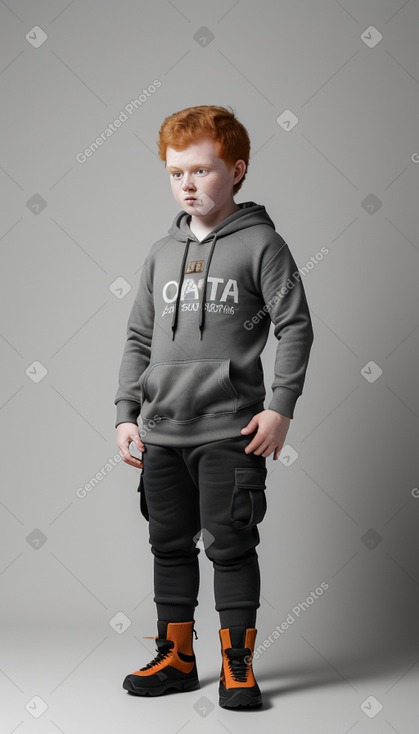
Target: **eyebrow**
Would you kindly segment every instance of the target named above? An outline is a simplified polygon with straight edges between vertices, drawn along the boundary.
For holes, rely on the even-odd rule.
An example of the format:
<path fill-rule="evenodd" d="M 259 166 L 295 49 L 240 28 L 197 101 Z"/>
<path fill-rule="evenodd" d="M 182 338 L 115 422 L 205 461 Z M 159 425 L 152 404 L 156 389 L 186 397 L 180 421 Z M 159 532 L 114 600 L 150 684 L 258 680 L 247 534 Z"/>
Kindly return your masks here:
<path fill-rule="evenodd" d="M 200 163 L 192 164 L 191 168 L 209 168 L 211 164 L 207 163 Z M 171 171 L 178 170 L 182 170 L 182 169 L 176 166 L 167 166 L 167 164 L 166 163 L 166 168 Z"/>

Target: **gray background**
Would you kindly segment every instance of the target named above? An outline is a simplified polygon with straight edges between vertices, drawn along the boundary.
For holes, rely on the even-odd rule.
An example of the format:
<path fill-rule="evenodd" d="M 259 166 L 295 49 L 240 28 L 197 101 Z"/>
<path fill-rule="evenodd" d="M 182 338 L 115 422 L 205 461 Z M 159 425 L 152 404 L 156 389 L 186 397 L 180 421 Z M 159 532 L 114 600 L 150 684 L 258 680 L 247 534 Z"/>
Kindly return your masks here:
<path fill-rule="evenodd" d="M 2 631 L 1 673 L 1 732 L 78 734 L 148 730 L 175 732 L 244 732 L 258 726 L 290 732 L 417 732 L 417 702 L 419 582 L 418 555 L 418 286 L 419 64 L 418 53 L 419 3 L 415 0 L 182 1 L 133 2 L 11 0 L 1 3 L 0 83 L 3 141 L 0 177 L 5 208 L 1 226 L 2 463 L 0 588 Z M 268 513 L 261 527 L 262 604 L 257 619 L 258 645 L 310 595 L 312 603 L 254 663 L 265 701 L 264 710 L 240 716 L 218 708 L 219 640 L 212 591 L 212 568 L 202 552 L 196 647 L 203 690 L 154 700 L 131 698 L 121 688 L 122 679 L 154 656 L 155 621 L 148 527 L 138 510 L 138 471 L 120 462 L 83 498 L 75 494 L 117 454 L 114 399 L 127 322 L 145 257 L 154 241 L 165 235 L 177 211 L 163 163 L 157 158 L 156 139 L 162 120 L 176 110 L 199 104 L 231 105 L 250 133 L 253 149 L 246 181 L 235 200 L 263 203 L 301 268 L 324 246 L 330 251 L 303 279 L 313 319 L 315 339 L 303 397 L 299 399 L 286 441 L 298 455 L 294 462 L 268 460 Z M 162 84 L 83 165 L 75 159 L 156 78 Z M 268 400 L 276 345 L 272 331 L 263 358 Z M 299 122 L 287 132 L 277 120 L 290 109 Z M 117 277 L 132 288 L 122 298 L 115 295 Z M 311 594 L 324 581 L 329 587 L 317 600 Z M 48 35 L 37 49 L 40 37 L 37 25 Z"/>

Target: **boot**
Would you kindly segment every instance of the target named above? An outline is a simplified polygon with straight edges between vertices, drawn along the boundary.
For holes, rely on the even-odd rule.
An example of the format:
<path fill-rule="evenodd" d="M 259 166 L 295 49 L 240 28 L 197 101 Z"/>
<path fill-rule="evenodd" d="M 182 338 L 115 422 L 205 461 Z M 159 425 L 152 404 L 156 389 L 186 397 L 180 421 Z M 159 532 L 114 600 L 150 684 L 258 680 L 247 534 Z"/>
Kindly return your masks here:
<path fill-rule="evenodd" d="M 154 638 L 157 645 L 156 650 L 158 654 L 150 663 L 133 673 L 127 675 L 123 683 L 123 688 L 133 694 L 143 696 L 158 696 L 170 689 L 182 691 L 190 691 L 200 687 L 198 677 L 195 657 L 192 644 L 192 637 L 194 630 L 194 621 L 172 623 L 158 620 L 157 624 L 158 630 L 158 636 Z"/>
<path fill-rule="evenodd" d="M 262 696 L 252 670 L 252 659 L 257 629 L 233 626 L 219 631 L 221 643 L 222 661 L 219 689 L 219 705 L 224 708 L 233 708 L 247 706 L 260 706 L 262 702 Z"/>

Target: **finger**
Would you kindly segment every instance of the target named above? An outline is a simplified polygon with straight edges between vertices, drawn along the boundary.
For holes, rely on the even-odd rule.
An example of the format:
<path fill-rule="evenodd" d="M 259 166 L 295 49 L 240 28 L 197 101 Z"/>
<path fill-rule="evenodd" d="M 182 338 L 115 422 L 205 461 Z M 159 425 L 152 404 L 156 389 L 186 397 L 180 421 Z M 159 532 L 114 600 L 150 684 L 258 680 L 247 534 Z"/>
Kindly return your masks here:
<path fill-rule="evenodd" d="M 275 448 L 275 443 L 270 439 L 265 436 L 265 439 L 261 445 L 258 452 L 256 452 L 259 456 L 261 453 L 263 457 L 266 458 L 272 453 Z"/>
<path fill-rule="evenodd" d="M 139 469 L 143 469 L 144 468 L 143 461 L 134 457 L 131 454 L 131 458 L 125 459 L 126 463 L 134 467 Z"/>
<path fill-rule="evenodd" d="M 252 452 L 256 454 L 256 455 L 260 455 L 265 448 L 269 445 L 269 441 L 266 441 L 266 439 L 258 433 L 247 446 L 245 450 L 247 454 L 248 453 Z"/>
<path fill-rule="evenodd" d="M 252 432 L 257 429 L 254 427 L 252 427 L 252 422 L 250 422 L 250 423 L 241 429 L 241 433 L 247 433 Z"/>
<path fill-rule="evenodd" d="M 256 453 L 258 454 L 256 455 L 261 455 L 265 458 L 267 458 L 272 452 L 274 448 L 273 444 L 268 442 L 268 444 L 265 442 Z"/>
<path fill-rule="evenodd" d="M 125 461 L 127 456 L 129 453 L 129 452 L 125 446 L 126 445 L 120 445 L 122 446 L 118 446 L 119 453 L 122 459 Z"/>
<path fill-rule="evenodd" d="M 128 452 L 128 456 L 124 457 L 123 458 L 124 462 L 134 467 L 139 469 L 143 469 L 144 467 L 143 461 L 133 456 Z"/>
<path fill-rule="evenodd" d="M 246 445 L 245 450 L 244 448 L 245 453 L 250 453 L 254 451 L 255 449 L 259 447 L 260 443 L 260 439 L 255 436 L 250 442 L 250 443 Z"/>
<path fill-rule="evenodd" d="M 128 439 L 128 450 L 133 452 L 134 448 L 143 453 L 145 449 L 143 442 L 140 440 L 138 436 L 134 437 L 132 437 L 130 441 L 130 439 Z"/>
<path fill-rule="evenodd" d="M 135 444 L 138 449 L 142 452 L 145 450 L 144 444 L 142 440 L 140 438 L 139 434 L 134 434 L 136 435 L 132 436 L 132 440 Z"/>
<path fill-rule="evenodd" d="M 270 443 L 267 449 L 263 452 L 262 456 L 265 458 L 268 458 L 275 450 L 275 445 L 274 443 Z"/>
<path fill-rule="evenodd" d="M 144 467 L 143 461 L 140 459 L 135 458 L 137 457 L 132 457 L 133 461 L 132 459 L 131 465 L 134 466 L 134 467 L 142 470 Z"/>
<path fill-rule="evenodd" d="M 130 436 L 127 441 L 125 445 L 132 456 L 137 459 L 142 459 L 142 456 L 138 457 L 135 452 L 134 449 L 138 450 L 142 453 L 144 450 L 144 445 L 140 439 L 138 434 L 133 434 L 135 435 Z M 139 444 L 142 444 L 142 449 L 141 447 Z"/>
<path fill-rule="evenodd" d="M 119 452 L 124 462 L 128 464 L 137 468 L 142 469 L 143 467 L 143 461 L 136 457 L 134 457 L 126 447 L 125 444 L 119 447 Z"/>

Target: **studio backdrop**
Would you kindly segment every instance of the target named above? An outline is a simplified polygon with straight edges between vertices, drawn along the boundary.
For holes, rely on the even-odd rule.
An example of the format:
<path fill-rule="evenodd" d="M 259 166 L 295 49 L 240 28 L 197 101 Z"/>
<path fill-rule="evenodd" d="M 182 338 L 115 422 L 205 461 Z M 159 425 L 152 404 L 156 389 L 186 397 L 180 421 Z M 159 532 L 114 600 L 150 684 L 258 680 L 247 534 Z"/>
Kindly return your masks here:
<path fill-rule="evenodd" d="M 417 36 L 419 9 L 417 1 L 223 2 L 98 2 L 33 2 L 1 3 L 0 78 L 3 140 L 0 176 L 4 209 L 1 225 L 1 503 L 1 619 L 5 640 L 13 633 L 24 649 L 32 633 L 45 635 L 45 655 L 51 654 L 54 629 L 70 629 L 91 634 L 77 661 L 103 639 L 156 634 L 147 522 L 140 513 L 137 470 L 122 463 L 116 444 L 114 400 L 129 314 L 150 245 L 165 236 L 178 209 L 171 194 L 168 174 L 157 153 L 158 130 L 167 115 L 191 105 L 213 104 L 231 107 L 250 134 L 252 149 L 246 180 L 235 201 L 263 203 L 296 260 L 312 314 L 314 342 L 304 388 L 279 460 L 267 459 L 267 514 L 259 529 L 262 588 L 258 643 L 265 641 L 264 669 L 276 669 L 280 643 L 294 666 L 327 660 L 343 676 L 392 668 L 406 670 L 418 656 L 419 570 L 418 566 L 419 308 L 418 289 L 419 67 Z M 197 624 L 217 625 L 212 589 L 212 567 L 202 551 L 200 603 L 196 611 Z M 6 645 L 4 687 L 13 693 L 27 662 Z M 270 399 L 276 344 L 272 329 L 263 356 L 267 404 Z M 271 635 L 279 629 L 282 643 Z"/>

